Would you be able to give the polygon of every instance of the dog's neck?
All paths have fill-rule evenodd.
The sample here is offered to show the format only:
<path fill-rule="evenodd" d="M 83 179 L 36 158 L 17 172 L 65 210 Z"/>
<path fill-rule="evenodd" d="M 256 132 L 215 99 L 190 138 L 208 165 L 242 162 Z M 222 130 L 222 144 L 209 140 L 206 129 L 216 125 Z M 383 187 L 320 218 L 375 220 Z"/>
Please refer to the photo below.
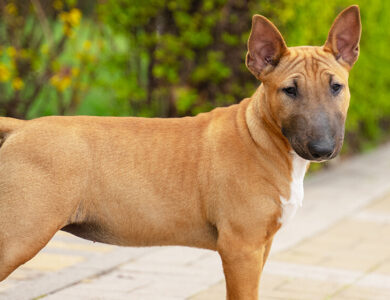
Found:
<path fill-rule="evenodd" d="M 282 135 L 281 127 L 277 122 L 270 109 L 265 93 L 263 84 L 261 84 L 253 95 L 247 108 L 246 115 L 246 120 L 249 131 L 256 144 L 265 150 L 271 153 L 277 151 L 282 153 L 280 154 L 288 155 L 292 150 L 292 149 L 287 139 Z"/>
<path fill-rule="evenodd" d="M 251 98 L 246 111 L 246 120 L 250 135 L 260 149 L 261 153 L 268 161 L 272 161 L 275 168 L 278 168 L 280 174 L 285 174 L 288 181 L 288 185 L 282 184 L 278 186 L 280 194 L 280 200 L 282 211 L 279 221 L 282 225 L 291 220 L 297 211 L 298 207 L 302 206 L 303 194 L 303 181 L 307 168 L 309 162 L 298 156 L 292 148 L 287 140 L 282 133 L 281 125 L 278 124 L 270 109 L 266 96 L 263 85 L 260 86 Z"/>

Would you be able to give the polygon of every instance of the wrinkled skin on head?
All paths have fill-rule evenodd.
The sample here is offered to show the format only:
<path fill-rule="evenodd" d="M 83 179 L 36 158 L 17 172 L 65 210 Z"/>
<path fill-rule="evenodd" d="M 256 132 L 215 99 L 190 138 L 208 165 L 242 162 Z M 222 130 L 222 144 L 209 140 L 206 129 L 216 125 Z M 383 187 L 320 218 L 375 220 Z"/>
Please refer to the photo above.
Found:
<path fill-rule="evenodd" d="M 342 147 L 344 135 L 344 126 L 350 99 L 350 95 L 348 87 L 348 71 L 337 62 L 332 54 L 326 52 L 320 47 L 299 47 L 297 48 L 289 48 L 289 53 L 282 57 L 277 67 L 263 82 L 265 93 L 269 107 L 271 113 L 278 122 L 284 136 L 289 140 L 290 144 L 297 154 L 308 160 L 319 160 L 330 159 L 336 156 Z M 288 88 L 295 87 L 295 93 L 288 93 Z"/>
<path fill-rule="evenodd" d="M 333 158 L 339 153 L 343 143 L 345 122 L 350 99 L 350 94 L 348 86 L 348 77 L 349 71 L 357 59 L 359 52 L 359 43 L 361 30 L 359 10 L 357 6 L 351 6 L 343 11 L 336 19 L 329 33 L 328 38 L 324 46 L 318 47 L 305 46 L 288 48 L 279 32 L 273 24 L 265 18 L 257 15 L 253 17 L 252 30 L 248 43 L 247 65 L 249 70 L 262 81 L 264 96 L 262 107 L 287 139 L 294 151 L 304 159 L 315 161 L 321 161 Z"/>

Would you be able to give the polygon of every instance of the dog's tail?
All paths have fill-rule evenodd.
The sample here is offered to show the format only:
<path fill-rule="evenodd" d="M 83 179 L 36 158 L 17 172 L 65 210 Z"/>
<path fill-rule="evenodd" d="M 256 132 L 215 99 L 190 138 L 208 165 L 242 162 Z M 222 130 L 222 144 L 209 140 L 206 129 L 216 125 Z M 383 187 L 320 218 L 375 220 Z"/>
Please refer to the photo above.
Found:
<path fill-rule="evenodd" d="M 0 147 L 2 146 L 5 141 L 6 137 L 11 133 L 24 125 L 26 121 L 13 118 L 4 117 L 0 117 Z"/>
<path fill-rule="evenodd" d="M 4 135 L 5 134 L 10 133 L 21 127 L 25 124 L 26 121 L 18 119 L 5 117 L 0 117 L 0 135 Z"/>

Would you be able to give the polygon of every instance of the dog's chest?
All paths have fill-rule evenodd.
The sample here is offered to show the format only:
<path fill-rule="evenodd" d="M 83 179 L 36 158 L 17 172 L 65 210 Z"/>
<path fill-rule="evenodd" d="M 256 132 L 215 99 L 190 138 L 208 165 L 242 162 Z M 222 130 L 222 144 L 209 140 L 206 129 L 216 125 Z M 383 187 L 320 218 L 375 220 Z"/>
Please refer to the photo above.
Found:
<path fill-rule="evenodd" d="M 303 180 L 306 172 L 308 161 L 300 157 L 294 152 L 293 154 L 292 167 L 292 175 L 291 173 L 292 180 L 290 184 L 290 195 L 289 200 L 281 196 L 280 199 L 281 203 L 282 213 L 279 222 L 283 225 L 292 219 L 295 215 L 297 211 L 298 207 L 302 207 L 303 197 L 304 197 Z"/>

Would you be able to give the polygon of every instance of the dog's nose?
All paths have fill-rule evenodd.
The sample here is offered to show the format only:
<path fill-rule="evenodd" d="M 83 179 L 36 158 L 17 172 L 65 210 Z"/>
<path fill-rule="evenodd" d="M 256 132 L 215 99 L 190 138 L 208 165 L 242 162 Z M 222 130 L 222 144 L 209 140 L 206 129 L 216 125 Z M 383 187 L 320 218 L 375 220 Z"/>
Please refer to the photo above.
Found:
<path fill-rule="evenodd" d="M 325 159 L 330 158 L 334 151 L 334 143 L 333 143 L 329 141 L 312 141 L 308 143 L 308 149 L 310 153 L 314 159 Z"/>

